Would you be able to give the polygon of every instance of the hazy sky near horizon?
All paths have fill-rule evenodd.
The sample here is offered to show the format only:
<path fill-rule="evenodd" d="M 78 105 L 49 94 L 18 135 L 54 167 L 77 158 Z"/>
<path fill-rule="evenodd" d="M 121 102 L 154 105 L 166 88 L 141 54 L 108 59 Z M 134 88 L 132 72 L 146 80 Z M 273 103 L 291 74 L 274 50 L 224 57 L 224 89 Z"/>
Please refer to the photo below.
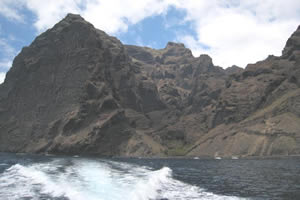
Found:
<path fill-rule="evenodd" d="M 28 46 L 37 35 L 50 28 L 68 13 L 76 13 L 82 16 L 96 27 L 120 39 L 123 43 L 158 48 L 164 48 L 167 42 L 171 41 L 184 43 L 186 47 L 190 48 L 195 56 L 202 54 L 209 54 L 213 59 L 214 64 L 224 68 L 234 65 L 244 67 L 248 64 L 264 59 L 270 54 L 279 56 L 288 38 L 296 29 L 300 22 L 300 0 L 294 0 L 208 0 L 107 0 L 0 0 L 0 84 L 4 80 L 5 74 L 11 66 L 13 59 L 20 51 L 23 46 Z"/>

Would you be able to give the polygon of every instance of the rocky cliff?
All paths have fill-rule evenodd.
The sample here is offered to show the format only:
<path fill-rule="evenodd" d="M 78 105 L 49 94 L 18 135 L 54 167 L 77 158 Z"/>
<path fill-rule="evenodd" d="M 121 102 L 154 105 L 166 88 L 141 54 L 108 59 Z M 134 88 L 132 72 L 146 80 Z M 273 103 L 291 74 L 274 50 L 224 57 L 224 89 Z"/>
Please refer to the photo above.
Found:
<path fill-rule="evenodd" d="M 244 70 L 236 66 L 225 69 L 214 65 L 212 60 L 207 54 L 196 57 L 182 44 L 169 42 L 164 49 L 154 49 L 123 44 L 118 40 L 95 28 L 78 15 L 68 14 L 63 20 L 36 38 L 29 47 L 24 47 L 20 53 L 14 60 L 12 68 L 8 72 L 4 83 L 0 85 L 0 151 L 13 152 L 55 153 L 70 154 L 92 154 L 108 156 L 213 156 L 217 154 L 221 156 L 233 156 L 295 155 L 300 153 L 300 26 L 288 41 L 281 57 L 270 56 L 265 60 L 249 65 Z"/>

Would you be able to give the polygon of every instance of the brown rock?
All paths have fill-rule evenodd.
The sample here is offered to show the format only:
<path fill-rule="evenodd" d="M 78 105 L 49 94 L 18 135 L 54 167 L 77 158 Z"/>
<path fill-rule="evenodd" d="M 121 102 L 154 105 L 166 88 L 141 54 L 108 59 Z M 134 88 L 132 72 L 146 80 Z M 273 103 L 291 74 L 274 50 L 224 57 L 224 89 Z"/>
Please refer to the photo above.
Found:
<path fill-rule="evenodd" d="M 300 46 L 299 27 L 288 41 L 281 57 L 270 56 L 265 60 L 249 65 L 244 69 L 235 66 L 225 69 L 214 65 L 209 55 L 202 55 L 196 58 L 192 54 L 183 44 L 169 42 L 165 48 L 156 50 L 151 48 L 128 45 L 122 45 L 120 41 L 95 28 L 78 15 L 69 14 L 62 21 L 36 38 L 29 47 L 24 47 L 13 63 L 13 67 L 8 72 L 4 83 L 0 85 L 0 151 L 13 152 L 46 152 L 70 154 L 93 154 L 110 156 L 213 156 L 217 154 L 221 156 L 233 156 L 295 155 L 300 153 L 300 79 Z"/>

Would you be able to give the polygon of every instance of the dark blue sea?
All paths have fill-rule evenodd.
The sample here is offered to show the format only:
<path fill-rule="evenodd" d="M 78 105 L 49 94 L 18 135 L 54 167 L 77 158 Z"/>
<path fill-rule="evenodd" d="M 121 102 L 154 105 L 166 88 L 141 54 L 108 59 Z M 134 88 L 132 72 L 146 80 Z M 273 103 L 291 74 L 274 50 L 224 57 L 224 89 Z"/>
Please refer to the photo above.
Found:
<path fill-rule="evenodd" d="M 230 200 L 247 199 L 260 200 L 265 199 L 276 200 L 287 199 L 296 200 L 300 199 L 300 157 L 246 159 L 223 159 L 219 160 L 209 159 L 127 159 L 122 158 L 114 159 L 91 157 L 69 157 L 57 156 L 23 155 L 0 153 L 0 200 L 7 200 L 122 200 L 203 200 Z"/>

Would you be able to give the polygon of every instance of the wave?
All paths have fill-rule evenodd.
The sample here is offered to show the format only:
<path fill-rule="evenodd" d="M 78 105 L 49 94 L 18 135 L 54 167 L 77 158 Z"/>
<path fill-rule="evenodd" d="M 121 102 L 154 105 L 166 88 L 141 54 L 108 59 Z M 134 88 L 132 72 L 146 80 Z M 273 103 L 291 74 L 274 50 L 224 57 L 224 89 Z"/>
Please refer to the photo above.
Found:
<path fill-rule="evenodd" d="M 38 199 L 53 199 L 86 200 L 143 200 L 172 199 L 172 200 L 187 199 L 217 199 L 221 200 L 241 199 L 237 197 L 222 196 L 207 192 L 201 188 L 184 183 L 173 178 L 171 169 L 167 167 L 154 171 L 148 168 L 125 163 L 108 161 L 96 161 L 80 159 L 78 160 L 61 160 L 63 159 L 47 163 L 34 164 L 26 166 L 18 164 L 12 166 L 0 175 L 0 199 L 19 199 L 23 198 Z"/>
<path fill-rule="evenodd" d="M 163 168 L 157 171 L 149 172 L 149 175 L 143 180 L 138 181 L 130 195 L 130 197 L 131 195 L 133 200 L 143 200 L 156 199 L 159 195 L 159 194 L 162 190 L 163 186 L 168 183 L 171 177 L 172 170 L 171 169 L 167 167 L 163 167 Z"/>

